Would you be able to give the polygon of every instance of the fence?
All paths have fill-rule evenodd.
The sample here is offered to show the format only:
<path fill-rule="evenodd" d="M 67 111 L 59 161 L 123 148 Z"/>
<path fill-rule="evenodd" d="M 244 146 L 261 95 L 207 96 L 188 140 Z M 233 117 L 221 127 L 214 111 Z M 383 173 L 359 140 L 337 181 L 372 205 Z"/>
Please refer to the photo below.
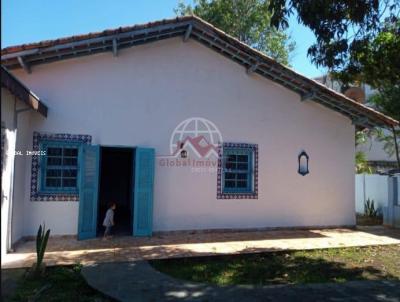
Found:
<path fill-rule="evenodd" d="M 384 212 L 384 220 L 383 222 L 384 224 L 396 227 L 400 227 L 400 175 L 397 177 L 391 177 L 389 178 L 388 189 L 389 193 L 388 206 L 386 210 Z"/>
<path fill-rule="evenodd" d="M 383 208 L 388 206 L 388 198 L 389 194 L 388 189 L 388 176 L 372 174 L 356 174 L 356 191 L 355 189 L 356 197 L 356 213 L 364 213 L 364 204 L 367 199 L 375 200 L 375 207 L 382 211 Z"/>
<path fill-rule="evenodd" d="M 367 199 L 374 200 L 375 206 L 383 216 L 384 224 L 400 227 L 400 176 L 390 177 L 389 176 L 372 174 L 371 175 L 365 174 L 357 174 L 355 182 L 356 183 L 355 194 L 356 192 L 355 200 L 356 212 L 362 214 L 364 211 L 364 204 Z"/>

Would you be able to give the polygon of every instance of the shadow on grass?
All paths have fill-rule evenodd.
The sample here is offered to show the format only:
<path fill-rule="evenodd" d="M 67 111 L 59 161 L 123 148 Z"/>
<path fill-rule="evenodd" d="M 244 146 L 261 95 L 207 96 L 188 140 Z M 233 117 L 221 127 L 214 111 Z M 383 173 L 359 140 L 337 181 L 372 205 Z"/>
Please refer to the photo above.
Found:
<path fill-rule="evenodd" d="M 285 284 L 321 283 L 330 282 L 342 282 L 356 280 L 399 280 L 399 277 L 390 274 L 374 266 L 362 264 L 358 265 L 336 261 L 330 261 L 320 257 L 308 257 L 294 253 L 277 252 L 273 253 L 268 253 L 244 255 L 221 256 L 188 258 L 150 261 L 150 264 L 158 270 L 171 276 L 180 279 L 197 282 L 202 282 L 220 285 L 230 285 L 245 284 L 262 285 Z"/>
<path fill-rule="evenodd" d="M 3 300 L 6 301 L 87 301 L 110 302 L 114 300 L 105 296 L 88 286 L 86 282 L 80 273 L 80 266 L 58 266 L 56 267 L 48 267 L 44 276 L 33 277 L 29 277 L 25 275 L 21 275 L 18 279 L 16 288 L 13 289 L 13 293 L 8 295 L 9 296 Z M 11 272 L 15 270 L 7 270 Z"/>

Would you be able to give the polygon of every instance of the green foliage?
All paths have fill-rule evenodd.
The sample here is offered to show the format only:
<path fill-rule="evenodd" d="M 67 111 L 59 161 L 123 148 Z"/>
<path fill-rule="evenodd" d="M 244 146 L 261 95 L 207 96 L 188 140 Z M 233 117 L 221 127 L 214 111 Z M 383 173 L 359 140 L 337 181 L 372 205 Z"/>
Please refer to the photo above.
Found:
<path fill-rule="evenodd" d="M 395 24 L 398 20 L 400 4 L 399 0 L 334 0 L 276 0 L 271 2 L 269 9 L 274 13 L 271 21 L 273 25 L 285 28 L 288 26 L 288 18 L 295 13 L 299 22 L 312 30 L 316 37 L 316 43 L 309 48 L 308 53 L 316 65 L 328 67 L 332 71 L 341 71 L 348 65 L 358 69 L 358 61 L 368 60 L 370 56 L 365 57 L 359 54 L 365 53 L 365 49 L 375 49 L 379 53 L 384 55 L 384 57 L 375 56 L 385 63 L 384 66 L 388 66 L 390 61 L 385 62 L 384 58 L 388 58 L 384 49 L 379 46 L 386 44 L 386 40 L 392 38 L 383 35 L 376 41 L 376 45 L 369 45 L 379 34 L 385 31 L 386 24 Z M 389 75 L 383 69 L 381 69 L 382 74 Z M 375 76 L 371 74 L 371 79 Z"/>
<path fill-rule="evenodd" d="M 380 139 L 384 137 L 383 129 L 379 128 L 374 128 L 370 129 L 366 128 L 364 129 L 356 132 L 355 140 L 355 144 L 356 146 L 363 145 L 370 143 L 370 144 L 369 148 L 373 147 L 372 146 L 371 142 L 376 139 Z"/>
<path fill-rule="evenodd" d="M 355 156 L 356 168 L 356 173 L 359 174 L 371 174 L 373 173 L 373 169 L 368 165 L 368 162 L 366 156 L 364 152 L 358 151 Z"/>
<path fill-rule="evenodd" d="M 272 57 L 279 62 L 289 65 L 289 54 L 295 49 L 295 44 L 285 32 L 276 28 L 271 25 L 272 12 L 269 10 L 270 0 L 195 0 L 193 6 L 184 4 L 183 2 L 179 2 L 178 6 L 175 10 L 176 15 L 183 15 L 194 14 L 247 44 L 258 50 L 263 52 Z"/>
<path fill-rule="evenodd" d="M 400 78 L 397 85 L 393 85 L 383 86 L 379 88 L 378 93 L 374 95 L 369 98 L 369 102 L 370 102 L 381 112 L 388 115 L 397 120 L 400 120 Z M 398 70 L 398 74 L 395 76 L 400 77 L 400 61 L 399 61 L 397 65 Z M 397 50 L 397 54 L 398 58 L 400 58 L 400 42 Z M 386 63 L 393 64 L 393 60 Z M 387 68 L 390 69 L 390 67 Z"/>
<path fill-rule="evenodd" d="M 50 230 L 49 228 L 46 232 L 45 228 L 45 224 L 43 224 L 43 228 L 41 224 L 40 226 L 37 233 L 36 240 L 36 252 L 37 260 L 35 266 L 36 271 L 38 271 L 41 269 L 45 252 L 46 250 L 48 239 L 50 234 Z"/>
<path fill-rule="evenodd" d="M 400 20 L 393 23 L 386 23 L 378 34 L 372 37 L 366 38 L 363 42 L 359 42 L 357 46 L 349 49 L 349 57 L 347 65 L 342 69 L 338 70 L 335 76 L 345 83 L 349 83 L 358 80 L 368 84 L 374 88 L 381 90 L 385 88 L 385 95 L 394 98 L 390 94 L 396 93 L 396 89 L 392 90 L 397 85 L 397 93 L 400 85 L 400 58 L 399 54 L 400 44 Z M 390 110 L 388 115 L 397 111 Z M 400 112 L 398 109 L 397 113 L 400 117 Z M 397 99 L 400 97 L 397 94 Z"/>
<path fill-rule="evenodd" d="M 12 301 L 64 301 L 93 301 L 104 302 L 113 300 L 104 296 L 100 293 L 90 287 L 86 282 L 80 272 L 80 269 L 69 267 L 54 266 L 56 267 L 48 267 L 45 275 L 39 276 L 35 278 L 22 278 L 19 283 Z"/>
<path fill-rule="evenodd" d="M 394 132 L 389 133 L 391 134 L 385 135 L 381 138 L 379 138 L 379 141 L 383 143 L 383 149 L 387 154 L 387 155 L 391 157 L 397 153 L 398 155 L 398 152 L 396 152 L 395 139 L 393 133 Z M 398 144 L 400 143 L 400 139 L 399 141 L 400 135 L 400 130 L 395 130 L 396 132 L 396 139 Z"/>
<path fill-rule="evenodd" d="M 365 202 L 364 205 L 364 215 L 368 217 L 377 217 L 378 215 L 378 210 L 376 209 L 375 208 L 374 200 L 372 200 L 368 198 Z"/>
<path fill-rule="evenodd" d="M 399 121 L 400 121 L 400 80 L 396 85 L 392 85 L 384 86 L 380 88 L 378 93 L 372 96 L 368 101 L 372 102 L 375 108 L 383 113 L 388 115 Z M 399 170 L 400 168 L 400 127 L 393 127 L 391 130 L 391 134 L 382 136 L 378 139 L 384 144 L 384 149 L 386 153 L 390 156 L 395 155 L 397 162 Z M 400 62 L 397 63 L 398 72 L 397 76 L 400 77 Z M 400 43 L 398 48 L 397 53 L 400 49 Z M 392 64 L 391 61 L 388 65 Z M 400 38 L 398 37 L 399 43 Z M 400 58 L 400 55 L 397 56 Z"/>

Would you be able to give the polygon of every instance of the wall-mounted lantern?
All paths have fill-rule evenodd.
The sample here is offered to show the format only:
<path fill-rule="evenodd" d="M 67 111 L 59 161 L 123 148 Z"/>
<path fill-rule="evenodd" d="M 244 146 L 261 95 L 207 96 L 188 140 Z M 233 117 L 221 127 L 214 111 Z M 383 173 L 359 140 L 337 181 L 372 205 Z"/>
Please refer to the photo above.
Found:
<path fill-rule="evenodd" d="M 309 173 L 309 167 L 308 169 L 309 161 L 309 157 L 307 153 L 303 150 L 298 156 L 298 173 L 304 176 Z"/>
<path fill-rule="evenodd" d="M 187 151 L 185 150 L 181 150 L 180 153 L 180 157 L 183 158 L 187 158 Z"/>
<path fill-rule="evenodd" d="M 184 145 L 184 143 L 183 142 L 179 142 L 178 140 L 177 145 L 179 146 L 180 152 L 180 157 L 183 158 L 187 158 L 187 151 L 183 149 Z"/>

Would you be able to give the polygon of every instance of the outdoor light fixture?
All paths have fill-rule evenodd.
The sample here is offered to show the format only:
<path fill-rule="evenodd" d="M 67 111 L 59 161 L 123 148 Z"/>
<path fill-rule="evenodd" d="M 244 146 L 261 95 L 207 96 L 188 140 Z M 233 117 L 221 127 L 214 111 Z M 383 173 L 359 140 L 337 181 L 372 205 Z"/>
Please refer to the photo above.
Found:
<path fill-rule="evenodd" d="M 187 158 L 187 151 L 185 150 L 181 150 L 180 155 L 181 158 Z"/>
<path fill-rule="evenodd" d="M 308 165 L 309 159 L 309 157 L 307 153 L 303 150 L 298 156 L 298 173 L 304 176 L 309 173 Z"/>

